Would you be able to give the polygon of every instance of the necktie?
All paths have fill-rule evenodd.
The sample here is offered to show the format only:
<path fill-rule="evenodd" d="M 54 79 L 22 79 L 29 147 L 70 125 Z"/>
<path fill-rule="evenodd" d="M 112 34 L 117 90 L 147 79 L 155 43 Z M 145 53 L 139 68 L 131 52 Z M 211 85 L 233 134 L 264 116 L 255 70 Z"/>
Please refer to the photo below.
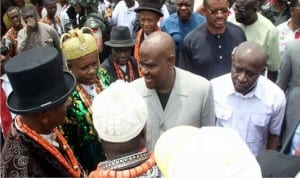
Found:
<path fill-rule="evenodd" d="M 0 80 L 1 82 L 0 81 L 1 89 L 1 120 L 3 131 L 3 135 L 5 136 L 7 135 L 10 128 L 11 122 L 12 122 L 12 118 L 9 110 L 8 109 L 7 105 L 6 104 L 6 95 L 4 89 L 2 87 L 2 80 Z"/>

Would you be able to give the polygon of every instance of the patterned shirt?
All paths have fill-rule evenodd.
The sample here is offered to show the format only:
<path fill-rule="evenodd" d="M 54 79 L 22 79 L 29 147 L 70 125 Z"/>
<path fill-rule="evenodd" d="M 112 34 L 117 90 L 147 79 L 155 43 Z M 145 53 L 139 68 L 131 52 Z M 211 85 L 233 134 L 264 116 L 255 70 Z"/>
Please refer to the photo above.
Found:
<path fill-rule="evenodd" d="M 67 140 L 75 155 L 85 170 L 89 171 L 88 172 L 93 170 L 99 162 L 104 160 L 105 156 L 103 152 L 99 137 L 93 125 L 92 116 L 90 109 L 85 100 L 86 98 L 83 97 L 83 93 L 77 90 L 75 90 L 71 95 L 72 103 L 67 112 L 67 116 L 65 124 L 61 125 L 60 129 Z M 107 88 L 110 84 L 110 78 L 108 74 L 104 69 L 100 68 L 98 72 L 98 76 L 103 89 Z"/>
<path fill-rule="evenodd" d="M 17 41 L 17 37 L 19 30 L 17 31 L 15 28 L 11 27 L 6 33 L 3 37 L 3 40 L 2 41 L 5 46 L 9 48 L 9 56 L 12 57 L 16 55 L 17 53 L 17 46 L 18 42 Z M 23 28 L 23 25 L 22 26 Z"/>

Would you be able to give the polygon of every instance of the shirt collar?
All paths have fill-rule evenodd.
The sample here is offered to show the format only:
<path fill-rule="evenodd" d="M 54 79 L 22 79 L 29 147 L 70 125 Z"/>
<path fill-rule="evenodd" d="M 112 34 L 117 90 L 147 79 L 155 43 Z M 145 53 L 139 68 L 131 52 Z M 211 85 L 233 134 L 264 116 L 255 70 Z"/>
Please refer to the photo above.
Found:
<path fill-rule="evenodd" d="M 96 85 L 94 84 L 90 85 L 80 84 L 86 91 L 89 95 L 95 97 L 97 94 L 96 89 Z"/>
<path fill-rule="evenodd" d="M 233 84 L 233 82 L 230 86 L 228 95 L 235 95 L 244 99 L 255 97 L 259 98 L 258 99 L 262 100 L 264 95 L 264 91 L 262 87 L 259 83 L 260 83 L 260 80 L 261 76 L 257 79 L 257 83 L 256 85 L 250 92 L 245 95 L 242 94 L 236 91 L 235 90 Z"/>
<path fill-rule="evenodd" d="M 0 79 L 4 81 L 5 82 L 9 82 L 9 80 L 7 76 L 7 74 L 2 74 L 4 75 L 0 76 Z"/>

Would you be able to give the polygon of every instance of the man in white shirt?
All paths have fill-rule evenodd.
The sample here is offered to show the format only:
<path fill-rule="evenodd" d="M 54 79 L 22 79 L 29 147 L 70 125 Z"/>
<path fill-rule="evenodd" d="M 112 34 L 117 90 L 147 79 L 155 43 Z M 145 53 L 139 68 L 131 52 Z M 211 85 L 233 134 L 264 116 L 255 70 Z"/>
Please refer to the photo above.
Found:
<path fill-rule="evenodd" d="M 233 128 L 237 130 L 254 155 L 257 155 L 265 149 L 275 149 L 278 145 L 280 132 L 285 110 L 286 100 L 283 91 L 271 81 L 262 75 L 267 58 L 265 51 L 262 46 L 254 42 L 247 41 L 240 44 L 232 54 L 232 61 L 231 74 L 226 74 L 212 80 L 211 82 L 213 87 L 215 108 L 217 121 L 216 126 Z"/>
<path fill-rule="evenodd" d="M 298 0 L 291 0 L 290 9 L 291 18 L 285 22 L 277 26 L 277 28 L 279 32 L 279 48 L 281 56 L 282 59 L 285 49 L 287 41 L 288 42 L 293 40 L 294 39 L 300 39 L 300 1 Z"/>
<path fill-rule="evenodd" d="M 136 12 L 134 11 L 139 5 L 137 1 L 135 0 L 123 0 L 119 2 L 118 3 L 112 13 L 111 21 L 111 25 L 114 26 L 114 25 L 119 26 L 126 26 L 129 28 L 131 35 L 132 38 L 133 36 L 133 30 L 134 24 L 136 17 Z"/>

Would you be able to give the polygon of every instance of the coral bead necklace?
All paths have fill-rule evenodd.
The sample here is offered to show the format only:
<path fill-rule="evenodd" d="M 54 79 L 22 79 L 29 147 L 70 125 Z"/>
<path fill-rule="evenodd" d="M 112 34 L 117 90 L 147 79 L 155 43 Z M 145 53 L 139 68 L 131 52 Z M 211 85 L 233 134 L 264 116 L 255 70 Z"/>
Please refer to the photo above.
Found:
<path fill-rule="evenodd" d="M 69 164 L 69 163 L 58 149 L 46 140 L 40 136 L 37 132 L 28 127 L 25 123 L 23 123 L 19 115 L 18 117 L 17 115 L 16 120 L 19 127 L 23 132 L 25 134 L 31 138 L 35 141 L 51 154 L 54 158 L 55 157 L 62 166 L 65 167 L 72 177 L 80 177 L 81 175 L 81 170 L 72 150 L 65 139 L 57 128 L 52 129 L 55 135 L 56 133 L 56 139 L 57 141 L 66 153 L 66 155 L 71 164 Z"/>

